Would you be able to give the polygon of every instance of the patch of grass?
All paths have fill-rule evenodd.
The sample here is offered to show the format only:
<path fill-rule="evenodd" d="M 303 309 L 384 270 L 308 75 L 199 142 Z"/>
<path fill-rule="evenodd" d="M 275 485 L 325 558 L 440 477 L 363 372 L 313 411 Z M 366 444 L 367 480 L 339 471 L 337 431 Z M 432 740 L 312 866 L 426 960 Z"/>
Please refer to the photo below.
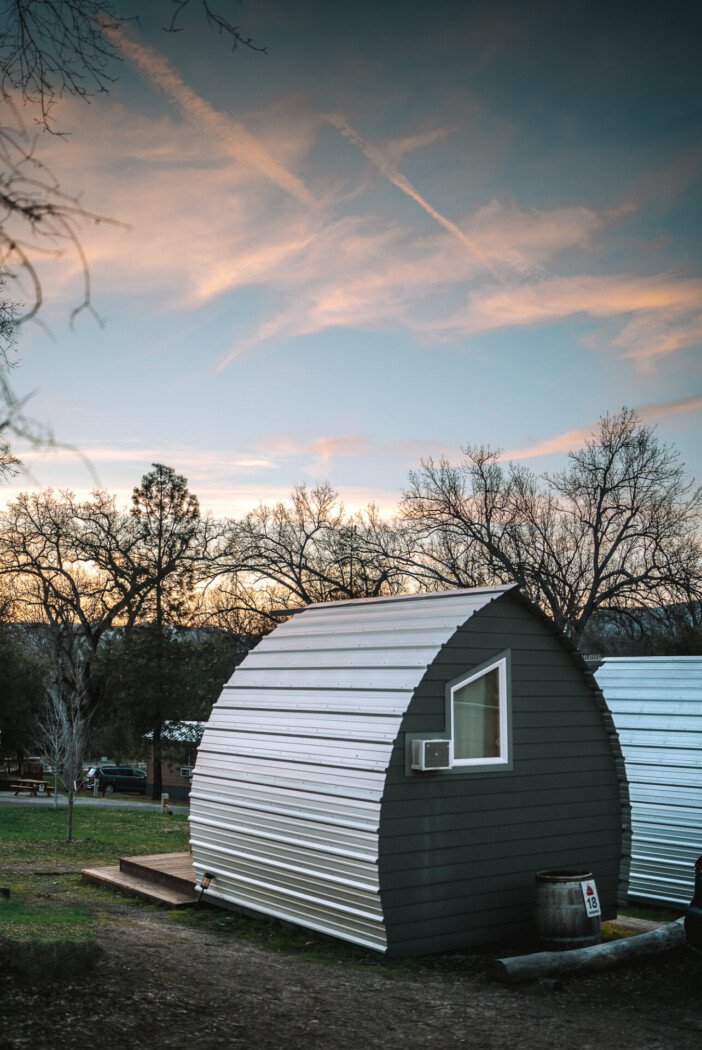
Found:
<path fill-rule="evenodd" d="M 9 873 L 31 869 L 45 871 L 70 864 L 77 869 L 100 863 L 114 863 L 119 856 L 181 851 L 188 848 L 188 824 L 184 814 L 162 815 L 159 811 L 93 807 L 75 807 L 73 819 L 73 842 L 66 843 L 66 810 L 45 806 L 26 806 L 0 805 L 0 839 L 2 843 L 2 871 Z"/>
<path fill-rule="evenodd" d="M 632 929 L 623 927 L 612 921 L 610 922 L 603 922 L 601 927 L 602 933 L 602 941 L 606 943 L 612 941 L 623 939 L 638 935 L 639 931 Z"/>
<path fill-rule="evenodd" d="M 682 908 L 678 909 L 661 907 L 653 905 L 640 904 L 627 906 L 619 912 L 624 916 L 656 922 L 672 923 L 685 914 L 686 909 Z"/>
<path fill-rule="evenodd" d="M 15 941 L 39 941 L 45 943 L 60 940 L 81 941 L 93 940 L 95 920 L 91 914 L 80 906 L 49 900 L 37 899 L 37 895 L 31 895 L 25 891 L 19 894 L 15 892 L 8 901 L 0 897 L 0 925 L 3 940 Z"/>
<path fill-rule="evenodd" d="M 94 797 L 93 789 L 79 791 L 77 798 L 91 798 L 95 797 L 102 799 L 148 805 L 160 804 L 160 798 L 153 799 L 151 796 L 132 792 L 118 793 L 104 793 L 100 792 Z M 167 807 L 189 807 L 189 798 L 183 798 L 173 799 L 169 798 L 167 802 Z"/>
<path fill-rule="evenodd" d="M 251 917 L 205 904 L 195 909 L 170 911 L 169 921 L 200 928 L 207 933 L 240 938 L 271 952 L 302 955 L 306 960 L 370 971 L 382 976 L 410 978 L 432 973 L 483 980 L 493 959 L 521 955 L 543 950 L 541 944 L 523 941 L 497 944 L 420 957 L 388 957 L 374 951 L 272 919 Z M 625 930 L 614 923 L 602 923 L 603 941 L 614 940 L 636 935 L 636 931 Z M 641 909 L 641 918 L 650 918 L 654 921 L 673 921 L 678 915 L 659 909 Z"/>
<path fill-rule="evenodd" d="M 10 888 L 10 899 L 0 898 L 0 971 L 14 974 L 21 981 L 64 979 L 90 971 L 99 956 L 95 930 L 101 920 L 96 887 L 84 886 L 78 873 L 82 867 L 114 862 L 121 856 L 186 850 L 188 843 L 188 823 L 182 816 L 161 815 L 158 811 L 89 807 L 74 810 L 74 841 L 66 843 L 66 810 L 43 806 L 0 806 L 0 840 L 2 844 L 1 884 Z M 70 865 L 75 874 L 52 875 Z"/>
<path fill-rule="evenodd" d="M 276 953 L 299 955 L 307 961 L 370 971 L 377 975 L 392 978 L 410 978 L 433 972 L 481 977 L 485 973 L 488 957 L 480 952 L 456 952 L 424 957 L 389 957 L 373 950 L 273 919 L 252 917 L 204 904 L 194 909 L 174 909 L 168 912 L 168 920 L 179 924 L 198 928 L 215 935 L 235 937 L 249 942 L 264 950 Z"/>
<path fill-rule="evenodd" d="M 273 919 L 251 917 L 221 908 L 204 904 L 194 909 L 174 909 L 168 913 L 169 920 L 182 925 L 193 926 L 211 934 L 234 937 L 250 942 L 267 951 L 304 956 L 307 960 L 328 963 L 354 965 L 358 967 L 378 969 L 379 963 L 387 967 L 387 960 L 376 952 Z M 395 968 L 391 962 L 390 969 Z"/>

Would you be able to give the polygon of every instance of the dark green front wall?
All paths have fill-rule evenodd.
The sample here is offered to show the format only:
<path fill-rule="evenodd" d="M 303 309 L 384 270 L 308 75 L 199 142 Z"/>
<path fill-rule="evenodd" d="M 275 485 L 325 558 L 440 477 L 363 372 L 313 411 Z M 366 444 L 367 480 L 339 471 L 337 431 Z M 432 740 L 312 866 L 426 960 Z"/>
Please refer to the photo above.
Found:
<path fill-rule="evenodd" d="M 595 691 L 565 642 L 536 610 L 508 592 L 474 615 L 439 653 L 413 697 L 394 748 L 381 807 L 379 863 L 381 894 L 388 935 L 388 951 L 394 954 L 422 954 L 532 934 L 536 871 L 551 868 L 583 868 L 594 873 L 605 918 L 615 916 L 626 811 L 610 721 L 601 711 Z M 445 684 L 505 651 L 510 649 L 513 771 L 405 774 L 405 733 L 445 735 Z"/>

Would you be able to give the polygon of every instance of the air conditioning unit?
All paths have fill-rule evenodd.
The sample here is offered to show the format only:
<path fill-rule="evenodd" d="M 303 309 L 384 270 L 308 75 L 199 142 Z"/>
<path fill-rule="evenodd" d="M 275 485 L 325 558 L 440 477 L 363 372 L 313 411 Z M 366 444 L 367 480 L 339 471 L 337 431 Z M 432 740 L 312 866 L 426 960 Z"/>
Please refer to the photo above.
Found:
<path fill-rule="evenodd" d="M 424 771 L 444 769 L 450 768 L 450 740 L 411 740 L 411 768 L 415 770 Z"/>

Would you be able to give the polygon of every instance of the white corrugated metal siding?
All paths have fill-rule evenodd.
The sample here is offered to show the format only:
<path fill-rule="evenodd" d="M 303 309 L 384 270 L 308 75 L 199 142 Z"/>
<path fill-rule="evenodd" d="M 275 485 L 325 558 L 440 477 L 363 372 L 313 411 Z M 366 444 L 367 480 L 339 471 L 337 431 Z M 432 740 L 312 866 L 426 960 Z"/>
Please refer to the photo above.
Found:
<path fill-rule="evenodd" d="M 632 809 L 632 852 L 629 891 L 630 895 L 687 905 L 692 896 L 694 881 L 694 863 L 702 851 L 702 656 L 687 657 L 607 658 L 594 675 L 611 711 L 625 759 Z"/>
<path fill-rule="evenodd" d="M 312 605 L 276 629 L 246 657 L 223 692 L 206 727 L 194 771 L 190 806 L 191 845 L 198 882 L 205 871 L 215 875 L 206 895 L 215 900 L 242 906 L 382 950 L 387 945 L 378 884 L 378 828 L 385 773 L 403 716 L 418 684 L 440 649 L 469 617 L 510 587 Z"/>

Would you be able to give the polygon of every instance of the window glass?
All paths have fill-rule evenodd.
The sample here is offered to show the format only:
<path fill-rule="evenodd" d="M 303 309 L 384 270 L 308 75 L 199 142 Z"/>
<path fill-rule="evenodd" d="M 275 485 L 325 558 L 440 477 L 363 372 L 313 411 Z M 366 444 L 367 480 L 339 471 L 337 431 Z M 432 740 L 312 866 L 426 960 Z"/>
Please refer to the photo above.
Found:
<path fill-rule="evenodd" d="M 495 758 L 500 756 L 500 685 L 498 668 L 493 668 L 489 672 L 459 688 L 454 691 L 454 755 L 456 759 Z"/>
<path fill-rule="evenodd" d="M 509 763 L 508 745 L 507 667 L 506 660 L 502 659 L 473 676 L 458 682 L 451 690 L 453 763 L 457 765 L 484 764 L 496 764 L 505 765 Z"/>

